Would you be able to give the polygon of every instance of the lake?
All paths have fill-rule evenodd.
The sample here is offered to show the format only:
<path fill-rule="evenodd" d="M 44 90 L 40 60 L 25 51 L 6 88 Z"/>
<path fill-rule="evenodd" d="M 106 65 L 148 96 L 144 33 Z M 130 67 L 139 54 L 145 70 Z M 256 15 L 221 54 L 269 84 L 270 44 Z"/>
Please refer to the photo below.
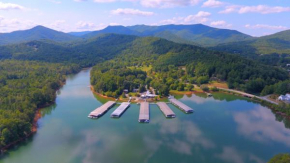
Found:
<path fill-rule="evenodd" d="M 189 96 L 181 95 L 175 97 L 195 110 L 194 114 L 185 114 L 173 105 L 169 105 L 176 114 L 176 118 L 167 120 L 158 107 L 154 104 L 150 104 L 150 124 L 138 124 L 139 105 L 134 104 L 118 119 L 113 119 L 109 117 L 117 106 L 111 109 L 101 119 L 93 120 L 86 117 L 90 112 L 106 101 L 93 95 L 89 87 L 89 70 L 84 70 L 77 74 L 68 77 L 66 85 L 58 93 L 56 104 L 41 110 L 43 116 L 38 122 L 38 132 L 32 137 L 11 150 L 0 159 L 0 163 L 126 163 L 130 162 L 135 163 L 147 162 L 152 163 L 187 163 L 191 162 L 202 163 L 222 163 L 226 162 L 233 163 L 262 163 L 267 161 L 276 154 L 290 152 L 290 122 L 281 117 L 274 115 L 269 109 L 242 97 L 220 93 L 214 93 L 212 97 L 208 98 L 203 94 Z"/>

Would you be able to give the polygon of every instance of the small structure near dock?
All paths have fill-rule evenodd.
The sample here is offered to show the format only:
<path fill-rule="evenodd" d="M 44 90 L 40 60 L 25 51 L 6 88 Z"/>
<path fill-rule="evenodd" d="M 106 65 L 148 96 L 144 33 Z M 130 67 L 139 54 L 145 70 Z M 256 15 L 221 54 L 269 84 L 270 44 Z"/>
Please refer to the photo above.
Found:
<path fill-rule="evenodd" d="M 130 103 L 128 102 L 123 102 L 111 115 L 112 118 L 118 118 L 125 112 L 128 107 L 129 109 Z"/>
<path fill-rule="evenodd" d="M 137 120 L 141 123 L 149 123 L 149 103 L 147 102 L 141 102 L 140 107 L 139 120 Z"/>
<path fill-rule="evenodd" d="M 194 110 L 188 106 L 181 102 L 176 99 L 172 98 L 171 97 L 170 101 L 172 104 L 176 106 L 182 110 L 186 113 L 193 113 Z"/>
<path fill-rule="evenodd" d="M 88 117 L 91 118 L 98 118 L 100 117 L 111 108 L 117 103 L 113 101 L 109 101 L 107 102 L 90 113 Z"/>
<path fill-rule="evenodd" d="M 172 118 L 176 117 L 175 113 L 173 112 L 165 102 L 157 102 L 157 104 L 160 109 L 164 114 L 167 118 Z"/>

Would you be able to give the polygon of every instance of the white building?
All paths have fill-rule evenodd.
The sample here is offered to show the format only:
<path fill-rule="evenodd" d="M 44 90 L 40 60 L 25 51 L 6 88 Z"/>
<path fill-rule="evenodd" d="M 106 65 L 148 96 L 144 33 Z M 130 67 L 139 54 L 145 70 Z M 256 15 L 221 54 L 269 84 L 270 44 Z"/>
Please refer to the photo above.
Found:
<path fill-rule="evenodd" d="M 285 94 L 287 95 L 280 95 L 278 98 L 278 100 L 283 101 L 290 101 L 290 94 Z"/>

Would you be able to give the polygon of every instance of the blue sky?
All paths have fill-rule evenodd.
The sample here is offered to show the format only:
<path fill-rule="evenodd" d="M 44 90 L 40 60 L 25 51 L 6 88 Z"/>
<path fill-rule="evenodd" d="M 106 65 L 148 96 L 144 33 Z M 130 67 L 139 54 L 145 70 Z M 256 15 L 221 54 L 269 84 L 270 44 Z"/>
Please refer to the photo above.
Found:
<path fill-rule="evenodd" d="M 139 24 L 153 25 L 176 24 L 195 24 L 200 23 L 218 28 L 234 29 L 253 36 L 260 36 L 275 33 L 284 30 L 290 29 L 290 0 L 0 0 L 0 32 L 9 32 L 19 30 L 28 29 L 37 25 L 42 25 L 64 32 L 78 31 L 97 30 L 102 29 L 109 25 L 122 25 L 127 26 Z"/>

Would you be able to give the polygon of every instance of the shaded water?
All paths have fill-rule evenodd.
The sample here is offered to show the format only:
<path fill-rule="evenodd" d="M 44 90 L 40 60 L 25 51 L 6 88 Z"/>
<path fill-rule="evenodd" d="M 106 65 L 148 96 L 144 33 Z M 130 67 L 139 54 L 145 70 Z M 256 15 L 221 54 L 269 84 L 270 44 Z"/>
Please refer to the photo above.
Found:
<path fill-rule="evenodd" d="M 184 163 L 190 162 L 221 163 L 225 162 L 240 163 L 247 162 L 260 163 L 268 161 L 275 154 L 283 152 L 290 152 L 290 130 L 284 127 L 290 124 L 281 117 L 277 117 L 267 108 L 243 98 L 227 94 L 215 93 L 213 98 L 208 98 L 204 95 L 181 96 L 177 97 L 183 102 L 195 109 L 195 114 L 185 114 L 178 109 L 171 105 L 170 106 L 177 116 L 175 119 L 166 119 L 156 105 L 150 105 L 150 124 L 138 124 L 139 106 L 134 104 L 126 111 L 120 119 L 113 119 L 109 117 L 117 105 L 97 121 L 86 118 L 88 114 L 97 107 L 101 105 L 106 100 L 95 97 L 91 92 L 89 86 L 89 70 L 85 70 L 76 75 L 69 77 L 66 84 L 58 93 L 55 105 L 41 110 L 43 117 L 39 121 L 39 128 L 37 134 L 11 151 L 0 159 L 0 163 L 116 163 L 140 162 L 159 163 Z"/>

